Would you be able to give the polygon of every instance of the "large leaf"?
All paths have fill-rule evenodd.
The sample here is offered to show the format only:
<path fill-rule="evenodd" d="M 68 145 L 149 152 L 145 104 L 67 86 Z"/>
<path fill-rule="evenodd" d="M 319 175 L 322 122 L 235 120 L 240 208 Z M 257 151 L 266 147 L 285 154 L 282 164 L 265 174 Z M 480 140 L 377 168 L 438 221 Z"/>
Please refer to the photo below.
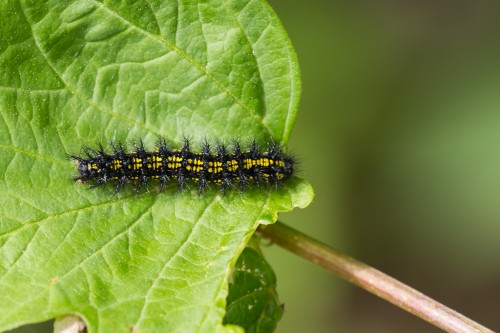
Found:
<path fill-rule="evenodd" d="M 295 178 L 278 191 L 266 188 L 254 189 L 242 194 L 233 191 L 224 197 L 213 189 L 200 198 L 195 189 L 177 193 L 173 187 L 159 194 L 154 189 L 136 196 L 133 189 L 127 189 L 112 197 L 112 188 L 104 187 L 91 191 L 71 181 L 76 169 L 66 156 L 80 152 L 81 145 L 114 139 L 129 140 L 141 137 L 151 147 L 156 136 L 161 135 L 176 143 L 184 136 L 194 138 L 273 138 L 283 144 L 287 142 L 296 114 L 300 85 L 297 63 L 293 50 L 275 14 L 263 0 L 205 1 L 13 1 L 0 1 L 0 330 L 73 313 L 82 316 L 91 332 L 215 331 L 222 330 L 228 276 L 237 257 L 259 223 L 270 223 L 276 220 L 278 212 L 306 206 L 311 200 L 312 192 L 308 183 Z"/>

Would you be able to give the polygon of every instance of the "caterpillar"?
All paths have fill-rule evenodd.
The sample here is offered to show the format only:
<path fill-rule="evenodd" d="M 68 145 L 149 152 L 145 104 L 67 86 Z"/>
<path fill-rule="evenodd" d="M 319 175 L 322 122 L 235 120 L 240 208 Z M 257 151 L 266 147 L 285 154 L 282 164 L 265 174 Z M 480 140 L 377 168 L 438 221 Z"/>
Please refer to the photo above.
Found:
<path fill-rule="evenodd" d="M 184 189 L 189 181 L 197 184 L 199 194 L 203 194 L 210 184 L 216 184 L 224 195 L 226 190 L 237 187 L 242 193 L 248 185 L 258 186 L 262 184 L 278 186 L 294 174 L 294 158 L 284 154 L 279 144 L 273 141 L 266 142 L 266 149 L 261 150 L 255 140 L 243 150 L 239 141 L 233 141 L 230 151 L 224 144 L 217 142 L 214 150 L 206 139 L 199 151 L 191 151 L 189 139 L 185 139 L 180 148 L 170 150 L 164 138 L 159 138 L 154 151 L 147 151 L 142 140 L 133 143 L 134 149 L 129 153 L 121 142 L 110 142 L 111 152 L 107 153 L 101 143 L 96 150 L 86 146 L 82 148 L 84 156 L 69 155 L 77 164 L 78 174 L 74 179 L 77 183 L 91 183 L 90 187 L 94 188 L 109 182 L 115 182 L 115 195 L 126 183 L 135 183 L 136 193 L 140 192 L 143 187 L 147 189 L 149 180 L 158 181 L 160 192 L 170 183 L 175 182 L 179 190 Z"/>

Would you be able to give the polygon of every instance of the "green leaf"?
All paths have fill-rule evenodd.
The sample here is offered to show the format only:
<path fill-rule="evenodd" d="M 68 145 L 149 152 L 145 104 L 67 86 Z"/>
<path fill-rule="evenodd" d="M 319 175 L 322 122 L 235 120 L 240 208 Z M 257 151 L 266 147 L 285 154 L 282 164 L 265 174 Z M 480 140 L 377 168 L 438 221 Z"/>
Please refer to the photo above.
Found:
<path fill-rule="evenodd" d="M 259 333 L 273 332 L 283 313 L 282 307 L 276 292 L 276 277 L 271 267 L 261 255 L 254 249 L 246 247 L 236 263 L 232 277 L 232 281 L 229 285 L 229 292 L 227 300 L 227 312 L 223 322 L 226 324 L 234 324 L 243 327 L 247 333 L 252 332 L 261 332 Z"/>
<path fill-rule="evenodd" d="M 225 196 L 213 189 L 200 198 L 195 189 L 177 193 L 172 186 L 158 195 L 156 189 L 136 195 L 131 187 L 112 197 L 112 187 L 104 187 L 91 191 L 71 181 L 77 170 L 66 154 L 78 154 L 82 145 L 117 139 L 127 141 L 141 137 L 150 148 L 159 134 L 176 143 L 185 136 L 192 138 L 254 138 L 261 140 L 271 137 L 286 145 L 295 118 L 300 90 L 299 74 L 295 54 L 276 16 L 263 0 L 205 1 L 58 1 L 0 1 L 0 330 L 71 314 L 79 314 L 87 323 L 89 332 L 114 332 L 231 331 L 237 328 L 222 325 L 227 291 L 227 278 L 239 254 L 259 223 L 273 223 L 279 212 L 307 206 L 312 199 L 312 190 L 308 182 L 295 178 L 280 189 L 252 189 L 241 195 L 235 191 Z"/>

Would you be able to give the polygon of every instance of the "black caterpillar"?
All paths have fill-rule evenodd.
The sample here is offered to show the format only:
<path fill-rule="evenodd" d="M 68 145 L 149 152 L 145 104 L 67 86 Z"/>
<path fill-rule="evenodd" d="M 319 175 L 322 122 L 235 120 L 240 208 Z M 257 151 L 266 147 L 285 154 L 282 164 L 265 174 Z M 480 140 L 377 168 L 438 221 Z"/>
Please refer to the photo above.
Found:
<path fill-rule="evenodd" d="M 214 153 L 206 140 L 200 152 L 191 152 L 189 139 L 185 139 L 180 149 L 169 149 L 165 140 L 160 138 L 154 151 L 146 151 L 143 142 L 139 141 L 134 144 L 134 150 L 128 154 L 122 143 L 110 143 L 112 153 L 107 153 L 101 144 L 96 151 L 88 147 L 83 148 L 84 157 L 69 155 L 77 163 L 79 175 L 73 179 L 81 183 L 91 182 L 91 188 L 97 187 L 110 181 L 116 182 L 115 194 L 127 183 L 135 183 L 137 193 L 143 188 L 147 188 L 148 180 L 157 180 L 161 191 L 172 181 L 176 181 L 179 190 L 185 189 L 188 180 L 197 184 L 201 195 L 210 184 L 217 184 L 223 194 L 227 188 L 238 187 L 241 192 L 249 185 L 268 184 L 278 186 L 285 180 L 291 177 L 294 171 L 294 158 L 284 155 L 279 144 L 272 141 L 267 143 L 267 148 L 263 152 L 254 140 L 246 149 L 241 149 L 240 143 L 234 141 L 230 152 L 223 143 L 216 143 Z"/>

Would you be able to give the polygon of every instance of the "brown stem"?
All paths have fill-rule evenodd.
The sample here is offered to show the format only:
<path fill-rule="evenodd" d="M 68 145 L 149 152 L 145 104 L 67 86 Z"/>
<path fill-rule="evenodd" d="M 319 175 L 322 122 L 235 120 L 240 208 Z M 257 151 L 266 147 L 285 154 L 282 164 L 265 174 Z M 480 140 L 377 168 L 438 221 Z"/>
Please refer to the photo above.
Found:
<path fill-rule="evenodd" d="M 330 271 L 348 281 L 380 297 L 442 329 L 447 332 L 454 333 L 492 333 L 494 332 L 410 287 L 385 274 L 314 239 L 277 221 L 274 225 L 261 225 L 257 231 L 257 234 L 310 261 Z"/>

